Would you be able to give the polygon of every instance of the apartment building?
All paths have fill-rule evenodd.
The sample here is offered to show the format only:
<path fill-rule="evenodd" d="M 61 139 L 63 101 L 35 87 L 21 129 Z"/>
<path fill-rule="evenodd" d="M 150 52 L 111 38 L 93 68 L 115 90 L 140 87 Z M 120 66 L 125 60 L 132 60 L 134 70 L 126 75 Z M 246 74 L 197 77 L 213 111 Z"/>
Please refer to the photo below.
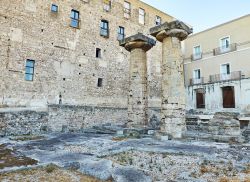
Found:
<path fill-rule="evenodd" d="M 192 35 L 183 43 L 185 71 L 185 81 L 187 100 L 187 108 L 191 113 L 206 114 L 224 111 L 227 112 L 235 112 L 243 114 L 241 120 L 250 120 L 250 118 L 245 115 L 250 113 L 250 33 L 250 15 L 247 15 L 206 30 Z"/>

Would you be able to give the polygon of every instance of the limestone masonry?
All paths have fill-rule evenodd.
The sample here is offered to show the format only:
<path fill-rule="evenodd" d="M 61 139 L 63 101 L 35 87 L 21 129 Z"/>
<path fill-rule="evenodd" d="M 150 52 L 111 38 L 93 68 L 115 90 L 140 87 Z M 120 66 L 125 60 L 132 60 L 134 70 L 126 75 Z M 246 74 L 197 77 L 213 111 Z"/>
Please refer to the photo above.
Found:
<path fill-rule="evenodd" d="M 0 94 L 1 125 L 3 133 L 7 134 L 15 131 L 7 128 L 14 128 L 10 123 L 17 123 L 28 128 L 16 130 L 16 134 L 23 134 L 41 130 L 56 131 L 68 130 L 73 127 L 75 131 L 88 126 L 108 123 L 125 124 L 130 121 L 137 120 L 131 125 L 148 125 L 154 128 L 160 128 L 160 115 L 162 95 L 162 71 L 162 43 L 154 41 L 150 34 L 149 29 L 162 24 L 162 22 L 172 22 L 174 18 L 138 0 L 128 1 L 75 0 L 71 1 L 39 1 L 25 0 L 14 3 L 4 0 L 0 2 L 0 44 L 1 48 L 0 57 L 1 81 Z M 149 47 L 138 49 L 120 47 L 119 41 L 139 33 L 150 37 Z M 43 112 L 47 113 L 46 119 L 41 123 L 37 120 L 36 130 L 28 125 L 35 119 L 24 113 L 26 112 L 37 113 Z M 15 119 L 8 119 L 11 114 L 16 117 L 18 113 L 24 117 L 14 122 Z M 55 106 L 63 112 L 58 115 L 57 109 L 51 106 Z M 94 108 L 90 113 L 88 108 Z"/>

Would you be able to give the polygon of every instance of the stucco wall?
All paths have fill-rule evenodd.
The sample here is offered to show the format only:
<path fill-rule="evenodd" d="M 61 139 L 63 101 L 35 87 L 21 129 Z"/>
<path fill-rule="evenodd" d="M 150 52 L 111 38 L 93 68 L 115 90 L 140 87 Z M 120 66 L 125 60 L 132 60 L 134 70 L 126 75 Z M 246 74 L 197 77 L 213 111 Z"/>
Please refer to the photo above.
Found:
<path fill-rule="evenodd" d="M 187 98 L 186 96 L 187 110 L 195 109 L 198 112 L 209 113 L 222 112 L 231 112 L 246 113 L 250 114 L 250 103 L 248 98 L 250 98 L 250 79 L 242 79 L 244 80 L 236 81 L 222 82 L 218 83 L 210 84 L 199 85 L 186 87 L 186 92 Z M 232 86 L 234 87 L 235 97 L 235 108 L 223 108 L 223 104 L 222 91 L 221 87 Z M 197 109 L 196 106 L 196 91 L 194 90 L 201 88 L 205 90 L 205 109 Z"/>

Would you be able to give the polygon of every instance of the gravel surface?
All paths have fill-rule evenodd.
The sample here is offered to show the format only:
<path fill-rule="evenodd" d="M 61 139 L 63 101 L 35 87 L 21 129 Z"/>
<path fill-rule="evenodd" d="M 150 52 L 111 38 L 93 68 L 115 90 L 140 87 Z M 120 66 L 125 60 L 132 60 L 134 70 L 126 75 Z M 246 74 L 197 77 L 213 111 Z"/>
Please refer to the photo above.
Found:
<path fill-rule="evenodd" d="M 176 181 L 180 182 L 195 181 L 199 182 L 206 181 L 235 181 L 250 182 L 250 144 L 230 144 L 210 142 L 190 141 L 161 141 L 150 138 L 114 140 L 112 135 L 100 135 L 87 133 L 89 134 L 56 134 L 44 135 L 41 137 L 32 137 L 32 140 L 12 140 L 6 137 L 0 139 L 0 145 L 3 144 L 7 148 L 13 150 L 20 155 L 36 160 L 38 163 L 30 167 L 36 167 L 39 165 L 47 165 L 51 163 L 63 168 L 67 171 L 71 168 L 81 174 L 86 174 L 102 180 L 114 179 L 112 181 L 124 182 L 126 181 L 131 182 L 131 179 L 144 179 L 147 181 Z M 0 170 L 1 174 L 6 174 L 6 172 L 25 168 L 25 166 L 15 166 L 7 167 L 7 166 Z"/>

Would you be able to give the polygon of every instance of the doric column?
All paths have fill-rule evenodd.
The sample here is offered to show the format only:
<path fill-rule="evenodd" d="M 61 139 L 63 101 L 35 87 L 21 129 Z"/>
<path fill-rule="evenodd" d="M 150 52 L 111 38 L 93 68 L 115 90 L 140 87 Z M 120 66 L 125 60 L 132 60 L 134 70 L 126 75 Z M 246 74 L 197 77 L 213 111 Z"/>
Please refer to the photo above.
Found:
<path fill-rule="evenodd" d="M 162 75 L 162 95 L 161 118 L 161 132 L 165 133 L 175 138 L 181 138 L 183 133 L 186 131 L 185 114 L 185 93 L 184 82 L 183 65 L 183 61 L 180 41 L 186 39 L 189 34 L 192 33 L 192 29 L 190 28 L 182 22 L 178 21 L 174 21 L 169 23 L 167 22 L 160 26 L 154 27 L 150 29 L 150 34 L 155 37 L 158 41 L 162 42 L 162 69 L 161 67 Z"/>
<path fill-rule="evenodd" d="M 142 126 L 147 125 L 148 119 L 148 95 L 147 72 L 147 57 L 146 52 L 152 48 L 155 44 L 154 40 L 147 37 L 140 33 L 136 34 L 136 35 L 129 37 L 124 40 L 120 41 L 120 46 L 124 46 L 126 50 L 130 52 L 129 80 L 128 111 L 128 121 L 127 126 L 131 128 L 138 126 Z"/>

